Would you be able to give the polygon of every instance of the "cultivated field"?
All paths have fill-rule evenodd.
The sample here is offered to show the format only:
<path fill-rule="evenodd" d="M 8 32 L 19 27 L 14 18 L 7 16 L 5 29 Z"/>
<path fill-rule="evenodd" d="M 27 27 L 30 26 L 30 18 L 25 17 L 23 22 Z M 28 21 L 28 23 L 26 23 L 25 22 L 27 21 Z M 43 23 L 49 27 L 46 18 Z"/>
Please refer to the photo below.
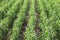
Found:
<path fill-rule="evenodd" d="M 60 40 L 60 0 L 0 0 L 0 40 Z"/>

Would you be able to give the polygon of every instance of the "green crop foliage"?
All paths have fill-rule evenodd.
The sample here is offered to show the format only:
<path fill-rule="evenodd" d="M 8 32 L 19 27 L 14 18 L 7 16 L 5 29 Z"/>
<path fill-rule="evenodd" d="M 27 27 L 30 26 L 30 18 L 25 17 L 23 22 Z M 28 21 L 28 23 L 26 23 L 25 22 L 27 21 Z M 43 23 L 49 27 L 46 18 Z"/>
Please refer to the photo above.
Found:
<path fill-rule="evenodd" d="M 60 0 L 0 0 L 0 40 L 60 40 Z"/>
<path fill-rule="evenodd" d="M 27 26 L 26 31 L 24 35 L 25 35 L 24 39 L 27 40 L 36 40 L 35 35 L 36 35 L 34 30 L 36 21 L 35 9 L 34 5 L 35 7 L 35 0 L 30 0 L 31 3 L 30 4 L 29 17 Z"/>
<path fill-rule="evenodd" d="M 22 27 L 22 25 L 24 22 L 25 16 L 27 9 L 28 0 L 24 0 L 24 2 L 22 6 L 22 7 L 17 15 L 17 18 L 14 22 L 11 34 L 10 39 L 11 40 L 18 40 L 18 37 Z"/>
<path fill-rule="evenodd" d="M 7 12 L 7 17 L 2 20 L 1 19 L 0 28 L 0 40 L 3 40 L 4 39 L 6 34 L 9 30 L 9 27 L 12 22 L 12 21 L 16 15 L 17 14 L 17 10 L 21 7 L 18 6 L 20 6 L 20 2 L 18 2 L 21 0 L 19 0 L 17 1 L 16 1 L 15 5 L 13 5 L 11 9 Z"/>
<path fill-rule="evenodd" d="M 7 12 L 12 6 L 15 2 L 17 0 L 12 0 L 8 2 L 7 1 L 4 5 L 3 3 L 4 6 L 0 7 L 0 20 L 1 20 L 5 17 Z"/>
<path fill-rule="evenodd" d="M 50 33 L 48 25 L 48 21 L 46 13 L 45 13 L 42 0 L 37 0 L 37 5 L 39 6 L 37 6 L 39 14 L 40 21 L 39 26 L 42 30 L 42 33 L 40 38 L 38 39 L 43 40 L 50 40 Z"/>

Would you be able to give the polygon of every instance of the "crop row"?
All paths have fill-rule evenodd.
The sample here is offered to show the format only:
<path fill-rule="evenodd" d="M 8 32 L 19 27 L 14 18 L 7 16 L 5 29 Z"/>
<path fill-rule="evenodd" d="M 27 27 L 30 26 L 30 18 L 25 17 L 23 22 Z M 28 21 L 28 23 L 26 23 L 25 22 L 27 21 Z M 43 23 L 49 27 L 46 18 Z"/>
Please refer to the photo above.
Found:
<path fill-rule="evenodd" d="M 54 19 L 55 17 L 54 22 L 55 20 L 54 24 L 55 28 L 54 26 L 56 32 L 56 36 L 58 39 L 59 40 L 60 38 L 59 39 L 60 35 L 60 26 L 59 28 L 60 24 L 60 15 L 59 17 L 60 13 L 59 9 L 60 11 L 60 6 L 59 1 L 57 4 L 57 2 L 53 0 L 51 1 L 50 2 L 52 10 L 55 12 L 54 16 L 55 14 Z M 52 6 L 52 4 L 53 4 L 53 5 Z"/>
<path fill-rule="evenodd" d="M 10 8 L 6 15 L 8 16 L 6 17 L 2 20 L 1 19 L 0 26 L 0 40 L 5 40 L 3 39 L 7 36 L 6 35 L 8 32 L 10 28 L 10 26 L 12 22 L 13 21 L 15 16 L 16 16 L 17 12 L 17 9 L 18 11 L 21 5 L 19 5 L 23 3 L 19 2 L 21 1 L 20 0 L 16 1 L 16 3 L 12 6 L 11 10 Z"/>
<path fill-rule="evenodd" d="M 34 28 L 35 29 L 36 18 L 35 11 L 35 0 L 30 0 L 30 5 L 29 12 L 29 16 L 27 25 L 26 32 L 24 34 L 24 39 L 27 40 L 35 40 L 36 39 L 35 36 L 36 36 L 35 32 Z"/>
<path fill-rule="evenodd" d="M 52 6 L 52 2 L 49 2 L 49 1 L 44 0 L 42 1 L 42 0 L 37 0 L 37 5 L 38 7 L 37 7 L 38 8 L 38 11 L 40 13 L 40 24 L 39 24 L 39 27 L 42 29 L 42 34 L 41 34 L 42 37 L 40 37 L 41 40 L 51 40 L 51 39 L 53 40 L 55 36 L 56 37 L 56 29 L 57 29 L 56 20 L 59 21 L 57 20 L 57 14 L 55 10 L 53 10 L 53 8 L 51 6 Z M 40 2 L 41 2 L 41 3 Z M 54 3 L 54 2 L 53 3 Z M 54 4 L 55 5 L 55 4 Z"/>
<path fill-rule="evenodd" d="M 48 21 L 47 16 L 44 10 L 43 1 L 41 0 L 37 0 L 37 7 L 39 14 L 39 20 L 40 18 L 39 26 L 42 30 L 41 34 L 40 37 L 41 35 L 40 39 L 43 40 L 50 40 L 50 36 L 49 38 L 50 34 L 49 36 L 50 33 L 48 25 Z"/>
<path fill-rule="evenodd" d="M 28 0 L 24 0 L 24 2 L 18 14 L 17 13 L 17 18 L 14 22 L 13 27 L 11 33 L 10 40 L 18 40 L 18 37 L 19 35 L 24 22 L 27 9 L 28 4 L 27 6 L 28 2 Z"/>

